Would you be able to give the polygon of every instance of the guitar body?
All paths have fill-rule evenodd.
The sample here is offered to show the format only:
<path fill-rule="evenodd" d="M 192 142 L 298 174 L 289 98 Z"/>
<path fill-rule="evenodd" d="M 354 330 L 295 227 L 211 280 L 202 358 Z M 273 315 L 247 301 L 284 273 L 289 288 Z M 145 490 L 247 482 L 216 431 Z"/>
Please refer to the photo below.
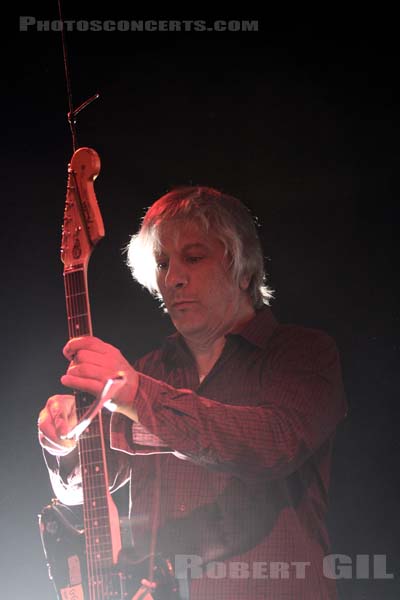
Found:
<path fill-rule="evenodd" d="M 81 524 L 75 523 L 76 517 L 70 509 L 54 499 L 51 504 L 43 508 L 39 518 L 40 533 L 47 564 L 49 577 L 54 586 L 57 600 L 90 600 L 88 581 L 86 548 L 84 532 L 81 528 Z M 101 598 L 119 600 L 179 600 L 178 587 L 170 563 L 159 556 L 135 559 L 133 549 L 127 549 L 123 554 L 124 558 L 123 563 L 112 566 L 108 572 L 102 572 L 101 593 Z M 148 579 L 150 567 L 153 575 L 152 579 L 157 586 L 150 593 L 147 587 L 142 585 L 142 580 Z"/>
<path fill-rule="evenodd" d="M 63 506 L 56 501 L 44 508 L 39 516 L 39 527 L 44 551 L 47 562 L 49 577 L 53 583 L 58 600 L 82 599 L 88 597 L 88 593 L 86 584 L 87 576 L 85 549 L 85 540 L 83 532 L 67 520 L 72 516 L 66 515 Z"/>
<path fill-rule="evenodd" d="M 49 570 L 59 600 L 179 600 L 176 581 L 170 564 L 157 555 L 140 558 L 134 556 L 134 550 L 120 552 L 122 548 L 118 511 L 109 491 L 109 486 L 105 444 L 101 414 L 97 414 L 79 435 L 77 440 L 83 495 L 82 525 L 79 529 L 70 519 L 69 509 L 56 501 L 44 508 L 39 518 L 40 532 Z M 104 235 L 104 226 L 94 191 L 93 183 L 100 170 L 100 160 L 96 152 L 89 148 L 80 148 L 73 154 L 68 171 L 67 195 L 65 205 L 61 251 L 61 258 L 64 265 L 64 279 L 69 338 L 92 335 L 92 328 L 87 280 L 87 267 L 93 248 Z M 75 392 L 75 402 L 78 421 L 84 417 L 97 400 L 85 393 Z"/>

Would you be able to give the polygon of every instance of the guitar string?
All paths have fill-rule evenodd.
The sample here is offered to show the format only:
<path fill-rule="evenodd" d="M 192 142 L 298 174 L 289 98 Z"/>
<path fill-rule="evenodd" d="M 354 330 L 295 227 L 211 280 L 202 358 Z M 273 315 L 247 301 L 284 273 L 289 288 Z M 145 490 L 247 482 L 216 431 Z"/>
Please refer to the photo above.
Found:
<path fill-rule="evenodd" d="M 91 491 L 95 492 L 98 485 L 90 473 L 94 471 L 92 466 L 87 472 L 82 474 L 85 479 L 85 488 L 88 492 L 84 507 L 84 514 L 86 541 L 88 548 L 87 566 L 88 570 L 88 578 L 92 596 L 100 591 L 104 599 L 106 593 L 104 586 L 108 586 L 108 570 L 104 568 L 105 556 L 110 555 L 110 542 L 104 543 L 104 535 L 91 530 L 89 515 L 89 504 L 93 502 Z M 76 270 L 66 275 L 67 303 L 67 310 L 69 314 L 69 331 L 70 337 L 90 332 L 90 322 L 88 308 L 88 299 L 85 293 L 84 274 L 82 270 Z M 80 447 L 81 456 L 85 459 L 86 469 L 90 466 L 86 457 L 93 451 L 98 451 L 93 442 L 94 438 L 91 434 L 89 439 L 81 440 Z M 105 488 L 104 473 L 103 468 L 102 479 L 103 493 Z M 93 430 L 98 428 L 98 422 L 93 422 Z M 96 514 L 96 522 L 100 524 L 100 515 Z M 109 522 L 106 527 L 106 533 L 110 534 Z M 97 545 L 96 539 L 102 540 Z M 98 551 L 101 558 L 96 557 Z M 107 557 L 108 562 L 112 560 Z M 107 539 L 111 540 L 108 534 Z M 97 505 L 96 510 L 99 510 Z"/>
<path fill-rule="evenodd" d="M 77 336 L 77 330 L 79 326 L 77 300 L 77 291 L 79 288 L 79 278 L 78 271 L 73 271 L 67 274 L 67 279 L 69 291 L 69 307 L 71 312 L 69 316 L 70 334 L 71 338 Z M 83 507 L 83 514 L 85 537 L 85 541 L 86 543 L 87 510 L 87 498 L 84 498 Z M 89 555 L 86 556 L 87 568 L 87 577 L 89 583 L 92 576 L 92 567 L 89 559 Z M 79 440 L 79 454 L 81 465 L 82 463 L 84 449 L 82 440 Z M 84 484 L 85 476 L 84 468 L 82 469 L 83 490 L 84 496 L 86 487 Z M 78 399 L 77 397 L 77 415 L 79 419 L 81 412 Z"/>
<path fill-rule="evenodd" d="M 76 336 L 76 326 L 77 325 L 76 318 L 77 313 L 76 304 L 76 284 L 75 280 L 77 276 L 75 271 L 71 271 L 64 274 L 67 302 L 67 312 L 69 336 L 71 338 Z M 84 498 L 83 507 L 83 516 L 84 526 L 87 521 L 85 512 L 86 510 Z M 89 563 L 87 560 L 87 578 L 90 579 L 91 575 L 91 568 Z M 78 444 L 79 450 L 80 462 L 83 450 L 83 449 L 80 441 Z M 77 416 L 80 417 L 79 410 L 79 406 L 77 406 Z M 84 478 L 84 474 L 82 471 L 82 479 Z"/>
<path fill-rule="evenodd" d="M 97 443 L 100 439 L 99 417 L 95 418 L 82 440 L 83 454 L 87 471 L 85 475 L 85 488 L 87 493 L 86 504 L 86 544 L 90 562 L 91 572 L 90 582 L 91 594 L 95 600 L 106 597 L 106 587 L 108 588 L 108 566 L 110 551 L 110 538 L 109 523 L 106 532 L 108 542 L 105 542 L 104 534 L 100 537 L 96 524 L 103 522 L 101 499 L 96 489 L 94 478 L 95 468 L 99 466 L 99 444 Z M 90 333 L 89 306 L 84 278 L 85 274 L 81 272 L 78 277 L 82 279 L 82 288 L 86 293 L 81 298 L 86 305 L 87 327 L 83 333 Z M 102 480 L 102 499 L 104 503 L 105 487 L 105 482 Z M 85 319 L 83 314 L 79 319 Z"/>
<path fill-rule="evenodd" d="M 89 506 L 92 501 L 90 491 L 90 478 L 87 469 L 89 468 L 87 456 L 88 454 L 88 441 L 82 438 L 79 442 L 80 458 L 81 462 L 84 466 L 82 476 L 84 484 L 83 488 L 85 492 L 84 505 L 84 522 L 88 579 L 89 594 L 92 599 L 95 600 L 100 592 L 99 584 L 102 580 L 101 573 L 98 562 L 95 559 L 93 544 L 93 534 L 89 517 Z M 84 281 L 84 274 L 80 271 L 76 271 L 72 274 L 71 281 L 72 284 L 71 288 L 73 313 L 73 318 L 71 323 L 73 335 L 89 333 L 90 325 L 87 313 L 87 322 L 85 325 L 85 314 L 89 311 L 81 309 L 87 302 L 87 296 L 82 294 L 85 290 Z M 80 406 L 81 412 L 84 407 Z"/>

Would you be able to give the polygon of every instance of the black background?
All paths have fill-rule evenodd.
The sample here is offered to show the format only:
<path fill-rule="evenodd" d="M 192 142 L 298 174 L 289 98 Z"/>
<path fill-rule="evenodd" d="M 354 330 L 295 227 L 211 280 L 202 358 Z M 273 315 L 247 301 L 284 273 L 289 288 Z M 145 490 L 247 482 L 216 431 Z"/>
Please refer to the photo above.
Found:
<path fill-rule="evenodd" d="M 389 14 L 380 22 L 371 14 L 366 26 L 327 14 L 315 25 L 306 17 L 289 23 L 251 11 L 244 18 L 228 11 L 207 20 L 258 19 L 259 32 L 76 32 L 66 33 L 75 106 L 97 92 L 102 96 L 78 117 L 78 143 L 96 148 L 103 165 L 95 187 L 107 232 L 91 259 L 89 280 L 95 333 L 133 358 L 154 347 L 171 328 L 155 302 L 131 280 L 121 252 L 148 205 L 175 184 L 213 185 L 244 200 L 259 218 L 270 283 L 277 293 L 272 308 L 281 320 L 323 329 L 333 336 L 340 348 L 349 406 L 348 418 L 338 430 L 333 468 L 329 524 L 334 552 L 349 556 L 355 566 L 357 554 L 387 555 L 387 569 L 395 579 L 353 578 L 338 580 L 342 600 L 396 600 L 400 593 L 398 493 L 399 482 L 398 399 L 399 317 L 397 271 L 399 129 L 398 54 Z M 59 254 L 67 165 L 72 154 L 60 32 L 20 31 L 17 16 L 7 27 L 13 34 L 4 51 L 2 76 L 6 91 L 2 112 L 3 147 L 2 170 L 2 387 L 0 516 L 2 597 L 53 599 L 37 528 L 37 514 L 52 495 L 36 437 L 37 413 L 49 395 L 64 390 L 58 380 L 67 365 L 60 351 L 67 338 L 61 264 Z M 118 3 L 101 10 L 92 2 L 65 5 L 65 19 L 194 19 L 179 11 L 171 16 L 119 9 Z M 40 9 L 18 7 L 16 13 L 57 20 L 57 3 L 41 3 Z"/>

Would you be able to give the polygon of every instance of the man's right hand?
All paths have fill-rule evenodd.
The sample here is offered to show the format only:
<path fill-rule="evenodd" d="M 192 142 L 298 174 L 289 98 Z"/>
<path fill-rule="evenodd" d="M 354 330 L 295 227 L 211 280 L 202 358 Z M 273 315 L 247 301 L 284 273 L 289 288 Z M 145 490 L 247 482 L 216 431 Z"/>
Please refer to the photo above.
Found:
<path fill-rule="evenodd" d="M 77 421 L 75 403 L 75 399 L 73 395 L 54 395 L 49 398 L 45 407 L 40 411 L 38 422 L 38 427 L 39 441 L 42 447 L 55 456 L 64 456 L 70 453 L 76 447 L 76 440 L 61 439 L 65 435 L 76 425 Z"/>

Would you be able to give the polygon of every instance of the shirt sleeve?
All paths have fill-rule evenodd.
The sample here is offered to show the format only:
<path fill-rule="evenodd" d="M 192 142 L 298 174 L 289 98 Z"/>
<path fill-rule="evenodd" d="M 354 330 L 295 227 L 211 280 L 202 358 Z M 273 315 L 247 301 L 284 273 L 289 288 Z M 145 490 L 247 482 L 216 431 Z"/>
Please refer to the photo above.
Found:
<path fill-rule="evenodd" d="M 249 475 L 262 473 L 269 479 L 285 477 L 294 471 L 333 435 L 336 427 L 346 414 L 346 404 L 343 389 L 339 357 L 335 343 L 327 334 L 313 333 L 307 336 L 289 338 L 279 345 L 269 359 L 261 376 L 261 403 L 252 407 L 245 397 L 240 405 L 229 405 L 206 398 L 189 389 L 178 389 L 144 374 L 139 375 L 139 387 L 136 399 L 136 407 L 140 423 L 150 432 L 159 437 L 169 449 L 199 464 L 238 475 Z M 132 454 L 138 452 L 128 424 L 124 423 L 128 435 L 121 437 L 121 423 L 126 418 L 115 414 L 119 436 L 112 433 L 112 446 Z"/>

